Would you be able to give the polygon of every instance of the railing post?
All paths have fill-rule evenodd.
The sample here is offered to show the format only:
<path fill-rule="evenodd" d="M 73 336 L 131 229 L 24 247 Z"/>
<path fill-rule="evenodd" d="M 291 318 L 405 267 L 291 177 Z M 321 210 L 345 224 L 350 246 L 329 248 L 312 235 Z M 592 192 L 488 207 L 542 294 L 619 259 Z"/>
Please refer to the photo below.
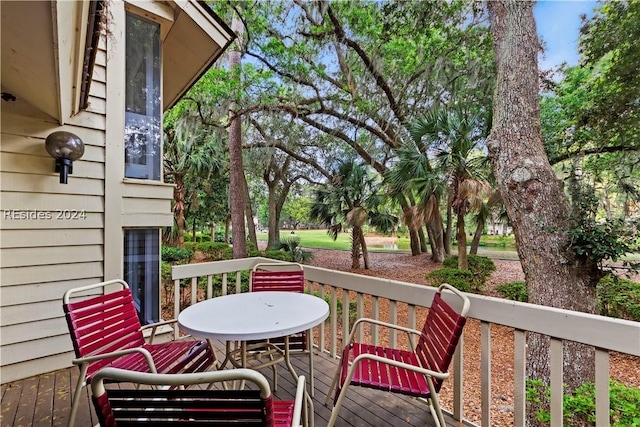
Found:
<path fill-rule="evenodd" d="M 464 415 L 463 377 L 464 373 L 463 363 L 464 357 L 463 358 L 464 336 L 461 335 L 453 357 L 454 365 L 453 388 L 453 415 L 454 419 L 461 421 Z"/>
<path fill-rule="evenodd" d="M 491 426 L 491 402 L 492 398 L 491 385 L 491 379 L 492 375 L 491 370 L 491 324 L 487 322 L 482 322 L 481 325 L 481 403 L 482 409 L 481 422 L 483 426 Z"/>
<path fill-rule="evenodd" d="M 526 334 L 524 331 L 515 329 L 514 332 L 514 427 L 525 427 L 526 411 Z"/>
<path fill-rule="evenodd" d="M 551 338 L 550 345 L 550 390 L 551 394 L 550 401 L 550 425 L 553 427 L 557 426 L 562 427 L 563 423 L 563 341 L 559 339 Z"/>
<path fill-rule="evenodd" d="M 610 425 L 609 412 L 610 414 L 609 379 L 610 366 L 609 351 L 597 348 L 595 350 L 595 390 L 596 412 L 596 420 L 595 424 L 598 426 L 608 427 Z"/>

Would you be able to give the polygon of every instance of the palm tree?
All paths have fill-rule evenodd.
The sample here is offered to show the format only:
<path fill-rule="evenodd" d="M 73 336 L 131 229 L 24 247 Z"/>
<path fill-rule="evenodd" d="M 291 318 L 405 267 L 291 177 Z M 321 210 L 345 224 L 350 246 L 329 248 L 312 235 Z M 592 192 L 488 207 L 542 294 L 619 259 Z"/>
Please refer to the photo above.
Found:
<path fill-rule="evenodd" d="M 442 262 L 444 258 L 444 245 L 442 219 L 439 204 L 445 188 L 440 178 L 434 170 L 426 154 L 421 152 L 415 144 L 404 144 L 398 151 L 398 162 L 385 176 L 385 184 L 389 195 L 394 198 L 404 195 L 409 196 L 417 203 L 409 209 L 404 211 L 403 221 L 410 230 L 416 231 L 426 224 L 432 254 L 431 258 L 437 262 Z"/>
<path fill-rule="evenodd" d="M 174 191 L 174 219 L 176 227 L 175 243 L 179 246 L 184 246 L 184 231 L 186 227 L 186 210 L 187 200 L 197 197 L 198 191 L 205 190 L 205 185 L 214 176 L 222 173 L 225 158 L 219 139 L 205 128 L 200 128 L 190 132 L 177 131 L 172 122 L 166 124 L 164 130 L 166 135 L 163 153 L 163 164 L 165 180 L 175 184 Z"/>
<path fill-rule="evenodd" d="M 347 227 L 351 227 L 352 239 L 351 243 L 352 261 L 352 268 L 360 268 L 360 256 L 364 258 L 364 268 L 369 269 L 369 263 L 368 254 L 362 226 L 369 225 L 381 232 L 389 232 L 397 225 L 398 219 L 386 210 L 386 200 L 377 190 L 380 184 L 379 177 L 372 173 L 369 168 L 352 160 L 348 160 L 339 164 L 328 187 L 316 189 L 315 198 L 310 210 L 310 218 L 328 226 L 328 234 L 335 240 L 340 232 Z"/>
<path fill-rule="evenodd" d="M 411 129 L 412 135 L 417 142 L 426 136 L 435 162 L 438 173 L 442 176 L 448 187 L 451 195 L 451 207 L 453 212 L 457 217 L 457 232 L 456 237 L 458 248 L 458 267 L 464 270 L 468 269 L 466 245 L 466 235 L 464 218 L 467 213 L 478 210 L 481 206 L 485 195 L 489 192 L 490 186 L 483 175 L 487 169 L 487 163 L 486 154 L 480 149 L 480 143 L 484 141 L 488 127 L 488 122 L 482 119 L 479 114 L 467 113 L 460 109 L 449 111 L 437 109 L 432 111 L 414 124 Z"/>

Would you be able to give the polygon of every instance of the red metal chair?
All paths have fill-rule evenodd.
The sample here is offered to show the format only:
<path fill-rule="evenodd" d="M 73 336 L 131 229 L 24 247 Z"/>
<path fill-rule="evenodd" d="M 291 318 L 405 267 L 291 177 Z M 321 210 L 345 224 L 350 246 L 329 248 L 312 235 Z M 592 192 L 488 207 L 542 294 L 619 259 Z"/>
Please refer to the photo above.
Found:
<path fill-rule="evenodd" d="M 91 384 L 93 401 L 101 427 L 112 427 L 138 425 L 181 425 L 190 424 L 224 426 L 258 426 L 299 427 L 303 418 L 306 426 L 307 411 L 304 405 L 304 394 L 305 380 L 303 376 L 299 377 L 294 401 L 279 401 L 274 399 L 267 380 L 261 373 L 250 369 L 233 369 L 198 373 L 176 374 L 162 374 L 142 373 L 112 368 L 104 368 L 96 374 Z M 223 389 L 212 389 L 215 382 L 238 381 L 255 384 L 258 389 L 227 390 L 223 383 Z M 124 383 L 133 383 L 136 387 L 106 388 L 105 381 Z M 207 385 L 208 387 L 196 387 L 199 385 Z"/>
<path fill-rule="evenodd" d="M 438 395 L 443 382 L 450 375 L 447 371 L 462 332 L 470 302 L 466 296 L 448 284 L 442 284 L 435 294 L 422 331 L 406 328 L 372 319 L 362 318 L 356 321 L 344 349 L 341 361 L 327 395 L 325 405 L 329 403 L 332 392 L 335 388 L 334 405 L 328 427 L 332 427 L 335 423 L 349 386 L 367 387 L 426 399 L 435 422 L 441 427 L 446 427 L 439 402 Z M 412 350 L 407 350 L 377 346 L 353 341 L 356 331 L 366 323 L 393 328 L 407 333 Z M 459 311 L 454 310 L 442 297 L 442 292 L 445 288 L 461 299 L 461 307 Z M 413 335 L 419 336 L 417 346 L 413 347 Z"/>
<path fill-rule="evenodd" d="M 141 326 L 130 289 L 127 283 L 121 280 L 113 280 L 68 290 L 63 297 L 63 306 L 76 357 L 73 361 L 81 370 L 73 398 L 68 426 L 74 426 L 81 391 L 84 385 L 90 383 L 98 370 L 105 367 L 114 367 L 133 371 L 159 373 L 201 372 L 208 369 L 216 362 L 213 350 L 207 341 L 183 340 L 152 344 L 158 326 L 175 323 L 175 320 L 165 321 L 145 326 Z M 149 344 L 145 340 L 143 330 L 150 329 Z M 100 295 L 85 295 L 101 290 Z M 81 299 L 76 298 L 81 295 L 86 296 Z M 109 292 L 113 287 L 118 290 Z"/>
<path fill-rule="evenodd" d="M 260 263 L 255 265 L 251 274 L 250 287 L 251 292 L 271 291 L 304 292 L 304 271 L 302 265 L 295 263 Z M 252 358 L 256 360 L 269 360 L 253 366 L 254 370 L 272 365 L 274 372 L 274 390 L 277 390 L 277 379 L 276 366 L 282 359 L 281 354 L 284 350 L 285 342 L 285 336 L 265 341 L 252 341 L 245 344 L 245 360 Z M 314 397 L 313 356 L 311 339 L 312 334 L 306 331 L 289 336 L 289 355 L 308 355 L 310 384 L 310 395 Z M 238 359 L 242 356 L 241 348 L 233 352 L 232 362 L 239 367 Z"/>

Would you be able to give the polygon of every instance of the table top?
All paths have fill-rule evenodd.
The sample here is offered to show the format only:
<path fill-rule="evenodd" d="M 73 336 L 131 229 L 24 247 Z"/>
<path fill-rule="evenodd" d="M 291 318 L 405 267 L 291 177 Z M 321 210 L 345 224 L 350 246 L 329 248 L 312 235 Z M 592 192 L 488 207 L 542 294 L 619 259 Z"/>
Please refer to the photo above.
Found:
<path fill-rule="evenodd" d="M 329 306 L 322 298 L 303 293 L 267 291 L 269 292 L 252 292 L 228 295 L 205 300 L 187 308 L 178 315 L 178 322 L 182 330 L 197 337 L 230 341 L 241 341 L 265 339 L 280 337 L 307 330 L 323 322 L 329 316 Z"/>

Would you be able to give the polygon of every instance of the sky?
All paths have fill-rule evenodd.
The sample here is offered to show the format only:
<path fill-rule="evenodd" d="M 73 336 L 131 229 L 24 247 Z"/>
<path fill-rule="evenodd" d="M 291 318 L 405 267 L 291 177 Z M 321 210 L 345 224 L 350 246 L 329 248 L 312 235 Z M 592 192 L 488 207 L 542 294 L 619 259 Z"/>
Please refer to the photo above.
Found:
<path fill-rule="evenodd" d="M 540 66 L 544 69 L 554 68 L 564 62 L 571 66 L 577 64 L 579 59 L 578 50 L 578 40 L 580 24 L 580 14 L 586 14 L 592 16 L 592 9 L 598 6 L 597 1 L 571 0 L 541 0 L 535 5 L 534 10 L 538 33 L 546 43 L 547 51 L 544 57 L 540 57 Z"/>

